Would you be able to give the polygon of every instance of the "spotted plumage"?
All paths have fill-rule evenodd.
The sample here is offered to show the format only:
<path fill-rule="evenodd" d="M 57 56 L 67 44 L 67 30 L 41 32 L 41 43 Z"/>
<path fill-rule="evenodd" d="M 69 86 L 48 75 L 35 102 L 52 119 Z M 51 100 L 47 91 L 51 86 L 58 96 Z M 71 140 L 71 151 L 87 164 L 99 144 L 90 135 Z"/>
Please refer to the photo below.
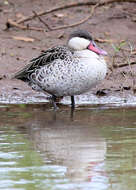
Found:
<path fill-rule="evenodd" d="M 29 64 L 20 71 L 14 75 L 14 77 L 28 83 L 34 90 L 44 91 L 50 93 L 53 97 L 71 96 L 72 104 L 74 108 L 74 95 L 78 95 L 84 93 L 88 91 L 101 80 L 105 77 L 107 68 L 104 60 L 102 56 L 106 54 L 104 51 L 97 47 L 93 41 L 91 36 L 89 32 L 79 30 L 72 33 L 69 38 L 67 46 L 59 46 L 51 48 L 44 52 L 38 57 L 31 60 Z"/>

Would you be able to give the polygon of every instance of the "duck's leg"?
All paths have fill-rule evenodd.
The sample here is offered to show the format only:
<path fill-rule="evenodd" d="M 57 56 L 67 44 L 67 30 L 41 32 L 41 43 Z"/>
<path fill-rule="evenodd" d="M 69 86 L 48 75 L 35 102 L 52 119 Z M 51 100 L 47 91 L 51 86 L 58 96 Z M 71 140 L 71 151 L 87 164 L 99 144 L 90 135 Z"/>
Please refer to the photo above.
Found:
<path fill-rule="evenodd" d="M 56 96 L 54 95 L 53 94 L 51 98 L 54 109 L 55 110 L 59 109 L 58 108 L 56 104 Z"/>
<path fill-rule="evenodd" d="M 74 109 L 75 107 L 75 103 L 74 96 L 71 96 L 71 108 Z"/>

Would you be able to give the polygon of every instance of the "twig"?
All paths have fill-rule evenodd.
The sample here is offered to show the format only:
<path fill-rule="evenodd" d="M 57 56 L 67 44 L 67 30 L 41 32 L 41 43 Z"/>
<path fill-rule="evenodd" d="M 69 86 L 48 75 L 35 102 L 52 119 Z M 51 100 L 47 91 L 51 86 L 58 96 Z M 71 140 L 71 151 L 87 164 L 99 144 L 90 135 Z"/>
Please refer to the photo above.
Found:
<path fill-rule="evenodd" d="M 93 16 L 93 15 L 95 8 L 99 6 L 99 3 L 98 3 L 92 7 L 90 15 L 88 16 L 84 19 L 72 24 L 68 25 L 61 26 L 52 28 L 52 30 L 56 30 L 63 29 L 70 27 L 74 27 L 84 23 Z"/>
<path fill-rule="evenodd" d="M 19 28 L 25 30 L 29 29 L 32 30 L 40 31 L 44 31 L 44 29 L 42 28 L 32 27 L 19 24 L 16 22 L 10 19 L 9 18 L 6 24 L 8 29 L 9 28 L 11 27 L 11 26 Z M 6 29 L 5 28 L 5 30 L 6 30 Z"/>
<path fill-rule="evenodd" d="M 99 3 L 99 6 L 104 6 L 102 5 L 110 4 L 114 2 L 134 2 L 135 4 L 136 0 L 105 0 L 100 2 L 98 1 L 99 2 L 94 2 L 89 0 L 88 2 L 84 2 L 72 3 L 67 5 L 63 5 L 59 7 L 56 7 L 52 9 L 50 9 L 46 11 L 42 11 L 36 14 L 39 16 L 46 15 L 50 13 L 64 9 L 68 9 L 69 8 L 82 6 L 95 5 Z M 16 23 L 18 24 L 23 23 L 30 20 L 34 19 L 36 16 L 34 13 L 33 15 L 31 15 L 25 18 L 21 19 Z"/>
<path fill-rule="evenodd" d="M 27 27 L 23 25 L 19 24 L 16 22 L 10 19 L 9 18 L 6 24 L 8 29 L 9 28 L 12 26 L 22 29 L 27 29 Z"/>
<path fill-rule="evenodd" d="M 44 24 L 47 28 L 48 30 L 52 30 L 52 29 L 46 22 L 45 24 L 45 20 L 44 22 L 37 13 L 33 10 L 33 12 L 37 18 L 38 18 L 40 22 Z"/>
<path fill-rule="evenodd" d="M 129 66 L 131 65 L 135 65 L 136 63 L 136 62 L 129 62 L 131 63 L 126 63 L 118 65 L 114 65 L 114 68 L 119 68 Z"/>
<path fill-rule="evenodd" d="M 26 29 L 28 29 L 38 31 L 45 31 L 45 29 L 44 28 L 34 27 L 27 26 Z"/>
<path fill-rule="evenodd" d="M 106 39 L 96 38 L 94 39 L 96 42 L 103 43 L 113 43 L 114 40 L 112 39 Z"/>
<path fill-rule="evenodd" d="M 94 5 L 98 4 L 96 2 L 92 2 L 88 1 L 89 2 L 83 2 L 73 3 L 66 5 L 61 5 L 63 6 L 53 8 L 46 11 L 42 11 L 36 14 L 39 16 L 47 15 L 47 14 L 57 11 L 70 8 L 81 6 Z M 21 19 L 17 21 L 18 24 L 23 23 L 30 20 L 34 19 L 36 16 L 34 13 L 33 15 L 31 15 L 25 18 Z"/>

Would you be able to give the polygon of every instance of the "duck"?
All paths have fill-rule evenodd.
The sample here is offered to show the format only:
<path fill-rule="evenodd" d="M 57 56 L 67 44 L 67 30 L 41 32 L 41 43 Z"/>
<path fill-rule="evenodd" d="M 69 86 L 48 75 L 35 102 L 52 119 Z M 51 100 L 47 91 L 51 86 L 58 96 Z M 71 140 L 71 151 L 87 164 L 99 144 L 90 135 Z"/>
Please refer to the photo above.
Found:
<path fill-rule="evenodd" d="M 107 52 L 97 46 L 89 32 L 85 30 L 76 30 L 70 34 L 66 45 L 59 45 L 48 49 L 42 52 L 38 57 L 34 58 L 22 69 L 13 75 L 12 79 L 13 78 L 21 80 L 27 83 L 32 89 L 37 91 L 41 91 L 50 95 L 54 108 L 55 109 L 57 108 L 56 103 L 56 99 L 60 97 L 69 96 L 71 97 L 71 107 L 75 109 L 75 96 L 85 93 L 91 90 L 92 87 L 96 86 L 99 82 L 105 78 L 107 70 L 107 65 L 104 58 L 107 54 Z"/>

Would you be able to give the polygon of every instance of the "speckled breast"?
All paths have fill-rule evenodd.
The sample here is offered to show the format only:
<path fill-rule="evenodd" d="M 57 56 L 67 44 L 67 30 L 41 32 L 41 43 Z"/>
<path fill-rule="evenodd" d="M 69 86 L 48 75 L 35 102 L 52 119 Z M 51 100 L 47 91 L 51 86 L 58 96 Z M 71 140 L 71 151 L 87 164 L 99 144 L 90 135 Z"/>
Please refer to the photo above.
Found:
<path fill-rule="evenodd" d="M 76 58 L 71 62 L 58 60 L 47 66 L 46 65 L 39 70 L 39 75 L 36 76 L 36 80 L 39 86 L 40 86 L 46 91 L 51 94 L 58 96 L 65 96 L 78 95 L 87 92 L 101 80 L 105 77 L 107 69 L 104 59 L 98 59 L 94 58 L 90 59 L 86 58 Z"/>

